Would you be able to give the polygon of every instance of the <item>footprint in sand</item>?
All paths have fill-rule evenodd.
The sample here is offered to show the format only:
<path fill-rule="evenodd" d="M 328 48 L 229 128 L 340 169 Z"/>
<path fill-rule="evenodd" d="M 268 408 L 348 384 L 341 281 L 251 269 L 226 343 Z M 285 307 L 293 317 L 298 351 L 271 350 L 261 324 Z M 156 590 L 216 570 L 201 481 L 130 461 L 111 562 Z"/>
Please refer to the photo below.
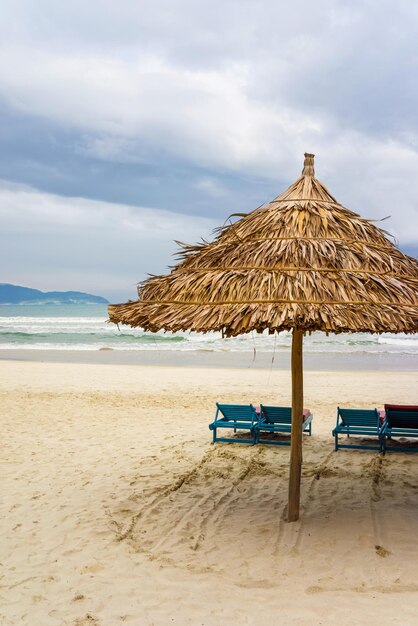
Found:
<path fill-rule="evenodd" d="M 375 545 L 376 554 L 384 558 L 390 555 L 391 553 L 390 551 L 379 545 Z"/>
<path fill-rule="evenodd" d="M 80 618 L 76 618 L 75 623 L 74 621 L 74 626 L 100 626 L 99 622 L 96 618 L 89 614 L 84 615 L 86 616 Z"/>
<path fill-rule="evenodd" d="M 271 518 L 280 520 L 287 484 L 280 480 L 282 472 L 276 457 L 266 460 L 262 448 L 257 451 L 227 447 L 211 449 L 198 459 L 184 464 L 172 475 L 173 449 L 159 457 L 159 471 L 165 479 L 162 483 L 155 485 L 146 484 L 129 498 L 129 507 L 125 501 L 114 511 L 109 512 L 110 521 L 120 541 L 126 539 L 137 552 L 145 553 L 150 558 L 196 571 L 206 571 L 211 568 L 222 572 L 232 558 L 238 569 L 248 568 L 248 558 L 259 576 L 266 577 L 263 568 L 264 558 L 275 552 L 280 522 L 275 533 L 271 528 Z M 231 541 L 229 556 L 225 556 L 224 536 L 239 537 L 239 548 Z M 257 532 L 254 531 L 254 519 L 257 520 Z M 163 472 L 165 462 L 170 466 Z M 141 474 L 147 475 L 141 467 Z"/>
<path fill-rule="evenodd" d="M 96 573 L 101 571 L 105 569 L 105 565 L 99 562 L 94 563 L 83 566 L 80 570 L 82 574 L 87 573 Z"/>

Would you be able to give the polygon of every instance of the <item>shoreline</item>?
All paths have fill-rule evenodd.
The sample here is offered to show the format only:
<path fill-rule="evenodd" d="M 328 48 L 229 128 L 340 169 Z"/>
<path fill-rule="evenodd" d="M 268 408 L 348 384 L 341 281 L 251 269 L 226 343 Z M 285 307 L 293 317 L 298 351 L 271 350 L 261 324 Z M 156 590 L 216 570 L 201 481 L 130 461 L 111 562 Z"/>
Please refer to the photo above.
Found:
<path fill-rule="evenodd" d="M 12 349 L 10 350 L 0 350 L 0 361 L 11 361 L 88 364 L 179 367 L 205 368 L 286 370 L 290 370 L 290 350 L 276 352 L 272 363 L 272 352 L 232 352 L 220 352 L 192 351 L 188 352 L 159 350 L 152 351 L 138 350 L 125 351 L 108 349 L 104 350 L 46 350 Z M 418 355 L 402 354 L 326 353 L 306 353 L 304 355 L 304 370 L 311 371 L 399 371 L 411 372 L 418 371 Z"/>

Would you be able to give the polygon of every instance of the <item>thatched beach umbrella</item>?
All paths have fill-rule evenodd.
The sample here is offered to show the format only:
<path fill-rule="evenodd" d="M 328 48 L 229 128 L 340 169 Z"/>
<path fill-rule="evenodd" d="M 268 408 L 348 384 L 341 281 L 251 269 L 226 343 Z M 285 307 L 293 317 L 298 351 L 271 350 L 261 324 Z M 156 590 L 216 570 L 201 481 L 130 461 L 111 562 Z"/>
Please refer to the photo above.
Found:
<path fill-rule="evenodd" d="M 151 331 L 221 331 L 224 336 L 234 336 L 252 331 L 273 333 L 292 329 L 292 424 L 288 514 L 288 521 L 298 520 L 302 455 L 303 378 L 302 365 L 302 338 L 307 331 L 393 333 L 409 333 L 418 331 L 418 261 L 400 252 L 379 228 L 367 220 L 343 207 L 314 176 L 314 155 L 306 153 L 302 176 L 283 193 L 269 203 L 246 215 L 231 225 L 220 228 L 214 241 L 191 246 L 181 244 L 180 261 L 168 275 L 150 277 L 138 287 L 139 301 L 109 306 L 110 321 L 139 327 Z"/>

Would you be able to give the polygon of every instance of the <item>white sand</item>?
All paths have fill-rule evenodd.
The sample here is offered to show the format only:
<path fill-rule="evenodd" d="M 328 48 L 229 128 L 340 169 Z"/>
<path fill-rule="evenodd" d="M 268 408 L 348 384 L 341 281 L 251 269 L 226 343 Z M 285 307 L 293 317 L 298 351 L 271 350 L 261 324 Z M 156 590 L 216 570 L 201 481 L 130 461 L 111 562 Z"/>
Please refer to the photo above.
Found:
<path fill-rule="evenodd" d="M 321 624 L 416 625 L 418 610 L 418 479 L 418 455 L 391 453 L 383 457 L 372 451 L 333 451 L 332 429 L 337 405 L 381 408 L 384 402 L 417 403 L 417 373 L 306 373 L 305 378 L 305 404 L 314 410 L 313 437 L 305 437 L 301 521 L 290 525 L 282 520 L 287 494 L 289 447 L 212 444 L 207 424 L 213 418 L 215 401 L 290 404 L 290 380 L 287 372 L 38 363 L 0 362 L 2 445 L 1 469 L 0 624 L 38 626 L 114 626 L 118 624 L 191 626 Z"/>

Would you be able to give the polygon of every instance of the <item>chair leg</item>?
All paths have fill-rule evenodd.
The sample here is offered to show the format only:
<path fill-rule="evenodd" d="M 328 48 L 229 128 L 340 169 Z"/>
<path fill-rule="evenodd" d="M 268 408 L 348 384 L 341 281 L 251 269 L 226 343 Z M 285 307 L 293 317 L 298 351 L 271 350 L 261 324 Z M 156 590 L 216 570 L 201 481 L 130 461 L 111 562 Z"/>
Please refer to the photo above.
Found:
<path fill-rule="evenodd" d="M 213 433 L 213 443 L 217 442 L 216 441 L 216 434 L 217 430 L 218 429 L 214 428 Z"/>
<path fill-rule="evenodd" d="M 338 451 L 338 433 L 336 433 L 335 436 L 335 451 Z"/>
<path fill-rule="evenodd" d="M 259 440 L 259 432 L 257 428 L 255 428 L 254 431 L 254 444 L 258 444 Z"/>

